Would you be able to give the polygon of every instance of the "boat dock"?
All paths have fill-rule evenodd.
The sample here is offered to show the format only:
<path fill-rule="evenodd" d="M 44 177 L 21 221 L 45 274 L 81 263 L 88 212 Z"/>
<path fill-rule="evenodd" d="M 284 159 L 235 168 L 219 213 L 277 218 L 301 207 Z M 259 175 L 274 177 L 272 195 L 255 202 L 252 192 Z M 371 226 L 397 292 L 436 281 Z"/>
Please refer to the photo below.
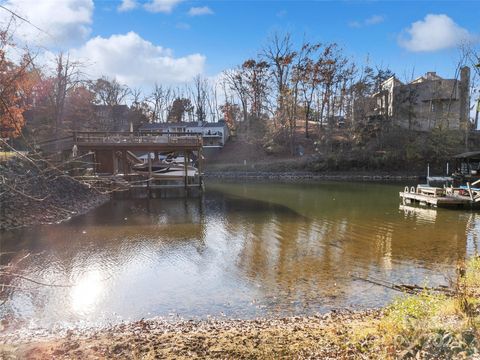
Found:
<path fill-rule="evenodd" d="M 465 189 L 455 188 L 442 188 L 418 185 L 417 187 L 405 187 L 404 191 L 398 192 L 403 204 L 418 204 L 424 206 L 450 208 L 474 208 L 479 206 L 479 200 L 478 195 L 470 188 Z"/>
<path fill-rule="evenodd" d="M 80 176 L 81 180 L 94 186 L 116 190 L 144 189 L 150 194 L 151 190 L 160 189 L 183 189 L 187 192 L 194 187 L 203 190 L 203 142 L 202 135 L 197 133 L 151 131 L 121 132 L 75 132 L 72 136 L 48 141 L 40 144 L 39 148 L 50 153 L 60 154 L 61 161 L 80 159 L 85 163 L 90 164 L 93 173 L 87 176 Z M 165 154 L 173 154 L 181 160 L 177 163 L 172 162 L 172 171 L 159 172 L 154 169 L 155 164 L 161 163 L 161 157 Z M 143 172 L 136 168 L 143 165 Z M 137 156 L 143 154 L 143 160 Z M 165 163 L 164 167 L 171 167 Z"/>

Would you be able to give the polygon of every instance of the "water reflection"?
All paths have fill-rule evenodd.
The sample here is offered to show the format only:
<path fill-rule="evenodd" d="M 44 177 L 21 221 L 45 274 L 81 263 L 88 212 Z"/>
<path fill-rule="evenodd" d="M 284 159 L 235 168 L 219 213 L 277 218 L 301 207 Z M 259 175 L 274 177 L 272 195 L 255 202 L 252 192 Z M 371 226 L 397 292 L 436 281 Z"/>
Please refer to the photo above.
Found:
<path fill-rule="evenodd" d="M 81 315 L 87 313 L 95 311 L 95 306 L 98 301 L 103 289 L 101 275 L 100 271 L 90 271 L 90 272 L 83 274 L 80 278 L 75 281 L 76 285 L 73 286 L 70 293 L 70 300 L 73 311 Z"/>
<path fill-rule="evenodd" d="M 432 283 L 441 283 L 454 268 L 457 260 L 477 251 L 480 217 L 475 213 L 421 209 L 399 205 L 396 186 L 364 184 L 326 184 L 298 186 L 279 184 L 210 184 L 204 198 L 113 201 L 86 215 L 57 226 L 46 226 L 1 234 L 2 252 L 12 252 L 2 257 L 2 262 L 16 262 L 28 253 L 34 254 L 18 262 L 16 271 L 42 282 L 67 286 L 63 287 L 38 286 L 20 278 L 3 279 L 11 285 L 0 294 L 5 304 L 0 308 L 1 316 L 22 320 L 29 326 L 102 325 L 117 321 L 174 313 L 187 317 L 225 314 L 242 317 L 301 314 L 348 306 L 367 307 L 382 305 L 394 295 L 389 290 L 356 280 L 352 276 L 377 278 L 392 282 L 423 283 L 425 278 Z"/>

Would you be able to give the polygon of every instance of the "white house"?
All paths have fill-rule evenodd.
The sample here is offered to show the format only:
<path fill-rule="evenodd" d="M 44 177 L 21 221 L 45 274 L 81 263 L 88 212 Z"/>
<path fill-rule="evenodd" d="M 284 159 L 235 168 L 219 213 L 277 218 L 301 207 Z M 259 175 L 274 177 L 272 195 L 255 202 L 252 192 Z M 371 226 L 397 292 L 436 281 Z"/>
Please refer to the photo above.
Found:
<path fill-rule="evenodd" d="M 207 122 L 190 122 L 168 123 L 153 123 L 145 124 L 140 127 L 139 131 L 160 131 L 168 133 L 198 133 L 202 134 L 203 142 L 205 148 L 222 148 L 229 137 L 229 131 L 225 121 L 221 120 L 218 122 L 211 123 Z"/>

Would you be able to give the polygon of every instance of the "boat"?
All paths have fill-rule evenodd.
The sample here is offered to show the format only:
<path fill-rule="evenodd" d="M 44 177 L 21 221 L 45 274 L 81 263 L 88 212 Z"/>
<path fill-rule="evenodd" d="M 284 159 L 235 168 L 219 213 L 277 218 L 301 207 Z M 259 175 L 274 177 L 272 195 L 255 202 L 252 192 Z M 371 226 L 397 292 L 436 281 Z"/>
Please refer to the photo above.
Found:
<path fill-rule="evenodd" d="M 185 177 L 185 167 L 183 164 L 171 163 L 159 163 L 151 165 L 151 173 L 148 164 L 142 164 L 133 168 L 133 169 L 137 174 L 158 179 L 175 178 L 179 179 Z M 188 164 L 186 173 L 188 177 L 193 177 L 198 175 L 198 170 L 194 167 Z"/>
<path fill-rule="evenodd" d="M 160 171 L 168 170 L 168 168 L 172 166 L 172 164 L 164 163 L 156 163 L 151 165 L 151 168 L 152 172 L 162 172 Z M 140 163 L 142 164 L 137 164 L 132 167 L 132 170 L 136 172 L 149 172 L 149 167 L 148 163 Z"/>

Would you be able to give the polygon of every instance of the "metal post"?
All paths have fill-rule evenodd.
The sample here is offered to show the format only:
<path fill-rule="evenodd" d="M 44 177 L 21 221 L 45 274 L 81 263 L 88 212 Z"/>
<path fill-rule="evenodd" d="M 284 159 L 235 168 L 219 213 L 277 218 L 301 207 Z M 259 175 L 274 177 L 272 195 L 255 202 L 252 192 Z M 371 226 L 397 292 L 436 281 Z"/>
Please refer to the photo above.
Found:
<path fill-rule="evenodd" d="M 427 164 L 427 185 L 429 185 L 430 171 L 430 167 L 428 162 Z"/>
<path fill-rule="evenodd" d="M 152 165 L 151 154 L 149 150 L 148 152 L 148 165 L 149 177 L 147 183 L 147 187 L 148 197 L 150 198 L 151 193 L 150 188 L 150 184 L 152 177 Z"/>
<path fill-rule="evenodd" d="M 473 203 L 474 200 L 473 193 L 471 187 L 470 182 L 467 182 L 467 186 L 470 198 Z"/>
<path fill-rule="evenodd" d="M 114 150 L 112 150 L 112 154 L 113 170 L 113 175 L 117 174 L 118 170 L 118 164 L 116 156 L 116 151 Z"/>
<path fill-rule="evenodd" d="M 203 158 L 202 160 L 203 155 L 202 152 L 202 148 L 199 148 L 198 153 L 198 167 L 199 183 L 199 187 L 202 188 L 202 172 L 203 166 L 202 167 Z"/>
<path fill-rule="evenodd" d="M 123 150 L 122 152 L 123 162 L 123 169 L 124 179 L 129 172 L 128 169 L 127 153 L 127 150 Z"/>
<path fill-rule="evenodd" d="M 185 149 L 184 154 L 184 184 L 185 190 L 187 189 L 188 181 L 188 168 L 187 155 L 188 153 Z"/>

